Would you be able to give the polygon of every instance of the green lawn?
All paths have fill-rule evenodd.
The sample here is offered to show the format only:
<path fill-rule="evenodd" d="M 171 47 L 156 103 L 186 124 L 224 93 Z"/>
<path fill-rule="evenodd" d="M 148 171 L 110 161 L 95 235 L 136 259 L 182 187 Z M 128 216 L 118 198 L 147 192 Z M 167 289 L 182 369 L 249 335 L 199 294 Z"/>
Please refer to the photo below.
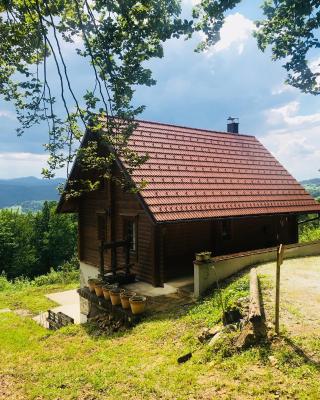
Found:
<path fill-rule="evenodd" d="M 66 327 L 58 332 L 50 332 L 39 326 L 27 317 L 20 317 L 12 313 L 0 313 L 0 398 L 13 399 L 79 399 L 83 400 L 104 399 L 285 399 L 318 399 L 320 391 L 319 367 L 293 350 L 291 344 L 282 341 L 238 353 L 231 352 L 227 342 L 221 343 L 213 349 L 198 342 L 197 336 L 204 326 L 213 326 L 218 322 L 220 311 L 218 295 L 212 294 L 194 306 L 166 314 L 160 314 L 145 321 L 126 333 L 109 336 L 98 336 L 92 325 Z M 1 307 L 8 307 L 28 308 L 34 311 L 48 307 L 42 300 L 43 293 L 51 291 L 52 287 L 43 287 L 32 291 L 10 294 L 7 301 L 5 292 L 0 293 Z M 224 290 L 223 297 L 231 307 L 238 298 L 248 294 L 248 279 L 246 275 L 231 282 Z M 193 358 L 183 364 L 177 364 L 177 357 L 194 350 Z M 319 342 L 315 340 L 305 344 L 317 351 Z M 271 354 L 278 362 L 273 366 L 269 359 Z M 297 344 L 304 345 L 303 338 L 297 338 Z"/>
<path fill-rule="evenodd" d="M 64 284 L 55 284 L 43 286 L 33 286 L 19 287 L 19 285 L 9 290 L 0 291 L 0 309 L 7 308 L 14 310 L 19 309 L 29 310 L 32 314 L 36 314 L 45 311 L 49 308 L 55 307 L 57 305 L 55 303 L 45 297 L 45 294 L 67 290 L 76 288 L 79 284 L 75 282 L 74 283 Z"/>

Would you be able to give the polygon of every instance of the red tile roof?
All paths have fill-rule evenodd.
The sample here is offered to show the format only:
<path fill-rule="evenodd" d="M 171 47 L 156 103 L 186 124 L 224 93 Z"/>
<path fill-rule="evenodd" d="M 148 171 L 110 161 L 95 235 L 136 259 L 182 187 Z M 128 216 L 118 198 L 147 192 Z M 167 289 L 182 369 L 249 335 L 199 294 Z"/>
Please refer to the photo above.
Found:
<path fill-rule="evenodd" d="M 138 127 L 131 137 L 129 143 L 131 148 L 140 154 L 149 154 L 149 160 L 134 172 L 133 178 L 135 182 L 145 179 L 148 183 L 141 195 L 157 222 L 181 220 L 238 216 L 283 213 L 295 213 L 320 212 L 320 206 L 254 136 L 197 129 L 143 121 L 139 121 Z"/>

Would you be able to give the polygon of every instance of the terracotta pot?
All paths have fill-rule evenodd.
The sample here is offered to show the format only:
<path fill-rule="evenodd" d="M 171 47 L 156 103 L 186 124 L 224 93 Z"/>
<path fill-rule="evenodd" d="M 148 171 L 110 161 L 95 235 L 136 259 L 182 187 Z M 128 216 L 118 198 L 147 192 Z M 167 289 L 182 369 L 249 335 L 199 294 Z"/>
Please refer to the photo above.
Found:
<path fill-rule="evenodd" d="M 202 253 L 197 253 L 196 256 L 196 261 L 203 261 L 203 257 Z"/>
<path fill-rule="evenodd" d="M 120 294 L 120 297 L 123 310 L 124 309 L 130 309 L 130 304 L 129 299 L 134 296 L 136 295 L 136 293 L 132 291 L 124 289 L 123 289 Z"/>
<path fill-rule="evenodd" d="M 203 260 L 205 261 L 209 261 L 211 258 L 211 252 L 204 252 L 203 255 Z"/>
<path fill-rule="evenodd" d="M 108 284 L 103 286 L 102 287 L 103 295 L 106 300 L 110 300 L 110 289 L 112 289 L 116 287 L 115 285 Z"/>
<path fill-rule="evenodd" d="M 90 292 L 95 292 L 95 283 L 98 282 L 99 282 L 99 280 L 95 278 L 92 278 L 88 279 L 88 285 Z"/>
<path fill-rule="evenodd" d="M 115 287 L 109 290 L 111 302 L 113 306 L 122 304 L 121 303 L 120 295 L 121 289 L 119 288 Z"/>
<path fill-rule="evenodd" d="M 144 296 L 134 296 L 129 299 L 131 310 L 133 314 L 140 314 L 144 312 L 146 304 L 146 297 Z"/>
<path fill-rule="evenodd" d="M 202 252 L 200 253 L 196 253 L 196 261 L 201 261 L 199 262 L 208 261 L 211 259 L 211 252 Z"/>
<path fill-rule="evenodd" d="M 95 292 L 98 297 L 103 297 L 103 289 L 102 291 L 103 282 L 96 282 L 95 285 Z"/>

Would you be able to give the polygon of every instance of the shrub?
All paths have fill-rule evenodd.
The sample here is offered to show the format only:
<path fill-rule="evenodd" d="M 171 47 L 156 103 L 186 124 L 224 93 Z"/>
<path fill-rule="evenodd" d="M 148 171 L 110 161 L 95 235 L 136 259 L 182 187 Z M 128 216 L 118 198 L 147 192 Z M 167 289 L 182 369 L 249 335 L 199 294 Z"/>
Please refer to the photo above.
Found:
<path fill-rule="evenodd" d="M 4 272 L 0 276 L 0 291 L 5 291 L 17 289 L 22 289 L 28 287 L 36 286 L 37 287 L 56 284 L 66 284 L 76 282 L 79 280 L 79 265 L 78 261 L 75 257 L 71 259 L 71 261 L 67 262 L 61 266 L 56 270 L 51 268 L 50 272 L 45 275 L 38 276 L 32 280 L 25 277 L 21 277 L 17 278 L 12 281 L 8 280 Z"/>
<path fill-rule="evenodd" d="M 78 260 L 74 257 L 68 262 L 59 267 L 55 270 L 51 268 L 50 272 L 48 274 L 36 277 L 32 282 L 36 286 L 41 286 L 55 284 L 66 284 L 74 282 L 79 280 L 79 264 Z"/>
<path fill-rule="evenodd" d="M 11 288 L 12 284 L 13 283 L 9 282 L 4 272 L 2 272 L 2 274 L 0 276 L 0 291 L 10 290 L 9 289 Z"/>
<path fill-rule="evenodd" d="M 75 270 L 70 271 L 58 270 L 51 269 L 49 273 L 48 274 L 39 276 L 35 278 L 31 283 L 35 286 L 42 286 L 56 284 L 66 284 L 74 282 L 78 280 L 79 278 L 79 271 Z"/>
<path fill-rule="evenodd" d="M 305 227 L 301 230 L 300 235 L 300 242 L 307 242 L 311 241 L 320 240 L 320 227 Z"/>

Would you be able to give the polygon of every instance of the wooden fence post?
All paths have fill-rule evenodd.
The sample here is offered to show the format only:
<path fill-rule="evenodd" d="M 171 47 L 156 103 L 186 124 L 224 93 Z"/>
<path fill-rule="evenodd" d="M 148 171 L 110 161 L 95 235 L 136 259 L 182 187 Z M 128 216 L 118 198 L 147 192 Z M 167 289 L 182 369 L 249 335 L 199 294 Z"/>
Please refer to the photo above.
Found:
<path fill-rule="evenodd" d="M 276 288 L 275 309 L 275 330 L 276 334 L 279 334 L 279 318 L 280 298 L 280 267 L 283 262 L 283 258 L 284 248 L 282 244 L 281 243 L 277 250 L 277 255 L 276 276 Z"/>

